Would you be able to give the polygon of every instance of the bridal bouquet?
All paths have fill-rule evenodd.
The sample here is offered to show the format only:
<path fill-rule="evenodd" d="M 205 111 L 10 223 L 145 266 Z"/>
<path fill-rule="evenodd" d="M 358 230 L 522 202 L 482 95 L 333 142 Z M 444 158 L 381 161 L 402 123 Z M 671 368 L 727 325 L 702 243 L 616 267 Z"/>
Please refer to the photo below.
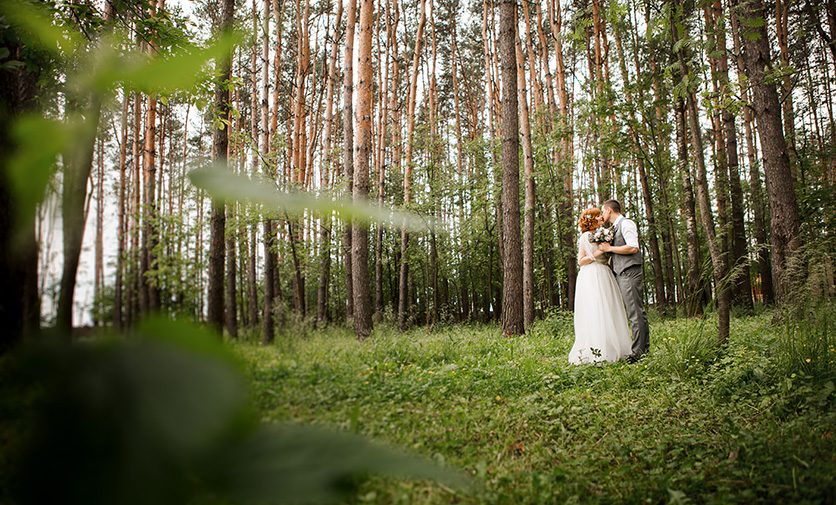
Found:
<path fill-rule="evenodd" d="M 605 242 L 612 243 L 614 236 L 614 232 L 611 228 L 599 227 L 591 234 L 589 238 L 590 242 L 598 244 Z"/>

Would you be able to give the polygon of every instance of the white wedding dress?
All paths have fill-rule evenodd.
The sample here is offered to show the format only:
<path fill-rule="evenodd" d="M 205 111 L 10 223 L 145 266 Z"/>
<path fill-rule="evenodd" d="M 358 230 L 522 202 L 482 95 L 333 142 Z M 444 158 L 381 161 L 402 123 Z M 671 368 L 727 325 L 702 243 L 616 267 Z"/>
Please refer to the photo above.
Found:
<path fill-rule="evenodd" d="M 580 267 L 576 283 L 574 314 L 575 341 L 569 355 L 569 362 L 575 364 L 589 363 L 603 361 L 616 361 L 631 353 L 632 340 L 621 292 L 614 276 L 607 263 L 607 255 L 601 255 L 591 264 Z M 578 242 L 579 252 L 582 247 L 587 256 L 593 258 L 598 245 L 589 242 L 590 232 L 584 232 Z"/>

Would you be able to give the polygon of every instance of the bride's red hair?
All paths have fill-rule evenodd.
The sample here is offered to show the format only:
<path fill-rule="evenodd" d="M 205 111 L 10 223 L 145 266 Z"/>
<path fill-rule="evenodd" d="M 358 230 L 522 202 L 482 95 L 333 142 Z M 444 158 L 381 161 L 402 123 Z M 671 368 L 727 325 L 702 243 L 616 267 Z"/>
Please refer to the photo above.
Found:
<path fill-rule="evenodd" d="M 584 210 L 581 214 L 578 223 L 580 227 L 581 233 L 594 230 L 598 228 L 599 226 L 597 221 L 597 217 L 601 215 L 601 210 L 593 207 Z"/>

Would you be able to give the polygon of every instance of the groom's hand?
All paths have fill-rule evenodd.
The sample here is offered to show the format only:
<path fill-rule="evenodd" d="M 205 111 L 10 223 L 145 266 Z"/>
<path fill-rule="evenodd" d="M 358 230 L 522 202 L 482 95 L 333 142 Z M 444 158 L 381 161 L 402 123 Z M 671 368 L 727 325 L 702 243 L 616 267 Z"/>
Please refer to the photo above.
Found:
<path fill-rule="evenodd" d="M 607 242 L 601 242 L 598 246 L 598 250 L 604 252 L 610 252 L 612 248 L 611 244 Z"/>

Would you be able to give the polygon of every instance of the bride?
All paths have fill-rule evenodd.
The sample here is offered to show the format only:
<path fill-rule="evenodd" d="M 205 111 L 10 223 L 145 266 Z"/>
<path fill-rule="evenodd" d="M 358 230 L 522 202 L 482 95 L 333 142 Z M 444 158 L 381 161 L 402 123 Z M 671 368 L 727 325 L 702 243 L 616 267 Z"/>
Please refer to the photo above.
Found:
<path fill-rule="evenodd" d="M 598 245 L 590 240 L 595 230 L 604 225 L 600 209 L 592 208 L 583 211 L 579 219 L 579 223 L 582 234 L 578 242 L 578 262 L 580 266 L 576 283 L 574 310 L 574 319 L 575 341 L 569 355 L 569 362 L 576 364 L 589 363 L 601 361 L 617 361 L 630 354 L 632 342 L 621 292 L 612 271 L 609 267 L 607 254 L 598 250 Z"/>

